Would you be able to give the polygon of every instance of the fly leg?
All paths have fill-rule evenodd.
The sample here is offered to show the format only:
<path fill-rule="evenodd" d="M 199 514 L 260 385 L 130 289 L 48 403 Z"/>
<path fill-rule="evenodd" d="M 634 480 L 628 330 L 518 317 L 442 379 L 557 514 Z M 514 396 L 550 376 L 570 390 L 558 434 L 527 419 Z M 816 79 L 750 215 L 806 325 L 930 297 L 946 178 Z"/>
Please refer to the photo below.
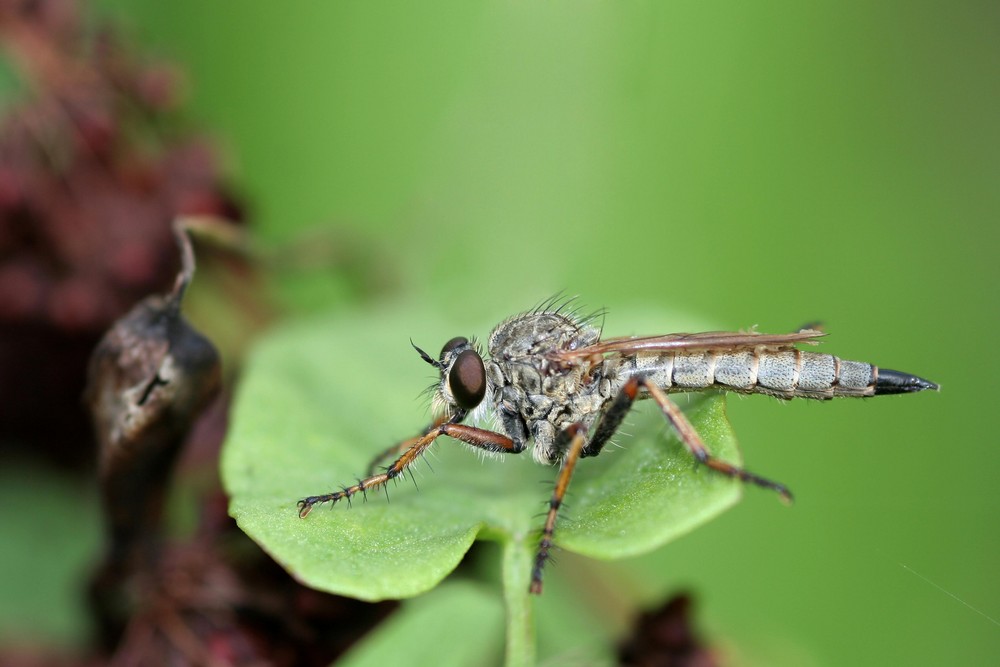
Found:
<path fill-rule="evenodd" d="M 550 555 L 557 516 L 578 459 L 597 455 L 614 434 L 638 397 L 640 389 L 644 388 L 658 404 L 686 447 L 696 460 L 714 470 L 735 478 L 774 490 L 787 500 L 791 500 L 791 493 L 783 486 L 713 457 L 708 451 L 694 427 L 681 411 L 656 384 L 644 378 L 634 376 L 627 381 L 615 399 L 602 415 L 589 441 L 585 436 L 579 423 L 572 425 L 557 435 L 556 449 L 561 450 L 569 444 L 563 457 L 562 466 L 552 495 L 532 573 L 530 592 L 536 594 L 542 593 L 542 570 Z"/>
<path fill-rule="evenodd" d="M 529 592 L 536 594 L 541 593 L 542 587 L 541 575 L 544 565 L 549 558 L 557 515 L 560 508 L 576 464 L 577 459 L 597 455 L 606 443 L 615 433 L 634 402 L 640 387 L 640 382 L 636 377 L 627 382 L 610 407 L 601 416 L 590 439 L 586 439 L 581 423 L 573 424 L 558 434 L 555 449 L 561 451 L 568 446 L 563 457 L 562 467 L 553 492 L 534 565 Z"/>
<path fill-rule="evenodd" d="M 456 422 L 458 415 L 450 419 L 446 414 L 439 417 L 422 431 L 420 436 L 407 439 L 397 443 L 382 451 L 373 458 L 367 469 L 367 475 L 370 476 L 374 475 L 376 471 L 384 460 L 390 458 L 396 458 L 415 444 L 421 438 L 448 421 Z"/>
<path fill-rule="evenodd" d="M 746 470 L 716 458 L 709 453 L 696 430 L 678 406 L 654 383 L 646 379 L 640 380 L 650 395 L 657 403 L 685 446 L 697 461 L 722 474 L 772 490 L 778 493 L 785 502 L 792 501 L 792 495 L 784 485 L 759 476 Z"/>
<path fill-rule="evenodd" d="M 641 388 L 645 388 L 649 394 L 657 403 L 687 449 L 697 461 L 720 473 L 776 491 L 786 501 L 791 501 L 792 495 L 785 486 L 713 457 L 705 446 L 696 430 L 680 409 L 653 381 L 633 375 L 625 384 L 599 423 L 593 437 L 581 453 L 583 457 L 596 456 L 618 428 L 635 401 Z"/>
<path fill-rule="evenodd" d="M 406 442 L 413 442 L 398 458 L 382 472 L 368 477 L 334 492 L 308 497 L 298 501 L 299 514 L 300 518 L 305 518 L 315 505 L 327 502 L 334 503 L 344 499 L 349 499 L 359 492 L 366 497 L 367 491 L 383 487 L 391 480 L 399 476 L 432 445 L 438 437 L 446 435 L 470 445 L 490 452 L 511 453 L 519 453 L 525 450 L 525 442 L 518 443 L 503 435 L 495 432 L 448 421 L 432 427 L 423 435 Z"/>
<path fill-rule="evenodd" d="M 550 553 L 557 515 L 570 481 L 577 461 L 580 457 L 586 441 L 586 434 L 581 424 L 577 423 L 570 426 L 558 434 L 556 444 L 561 450 L 569 440 L 569 446 L 563 458 L 562 465 L 550 502 L 533 568 L 529 592 L 535 594 L 540 594 L 542 590 L 542 571 L 545 564 L 550 557 Z"/>
<path fill-rule="evenodd" d="M 593 436 L 583 450 L 581 457 L 588 457 L 597 456 L 619 427 L 635 401 L 640 388 L 640 378 L 632 377 L 624 385 L 612 403 L 603 414 L 596 428 Z"/>

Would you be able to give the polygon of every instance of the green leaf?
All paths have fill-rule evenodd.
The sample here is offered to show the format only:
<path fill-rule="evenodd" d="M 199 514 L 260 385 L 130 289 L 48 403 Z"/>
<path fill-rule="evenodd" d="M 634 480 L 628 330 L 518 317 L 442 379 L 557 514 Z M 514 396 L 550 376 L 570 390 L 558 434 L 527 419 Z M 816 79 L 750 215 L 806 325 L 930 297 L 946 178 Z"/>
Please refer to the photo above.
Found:
<path fill-rule="evenodd" d="M 492 664 L 502 643 L 503 606 L 497 596 L 488 590 L 469 582 L 455 582 L 442 586 L 425 596 L 408 602 L 387 621 L 365 638 L 337 663 L 337 667 L 384 667 L 391 664 L 432 664 L 438 667 L 478 666 Z"/>
<path fill-rule="evenodd" d="M 80 591 L 100 553 L 102 527 L 95 490 L 68 476 L 56 474 L 47 469 L 8 463 L 0 471 L 0 520 L 4 545 L 0 552 L 0 643 L 66 648 L 85 645 L 88 635 L 88 610 Z"/>
<path fill-rule="evenodd" d="M 408 337 L 430 350 L 457 334 L 488 333 L 489 324 L 476 332 L 448 326 L 448 318 L 412 308 L 396 308 L 309 321 L 276 331 L 258 345 L 244 373 L 223 458 L 223 478 L 231 497 L 231 513 L 246 532 L 297 578 L 315 588 L 368 600 L 414 596 L 435 586 L 456 566 L 475 538 L 533 544 L 558 469 L 534 464 L 529 453 L 496 461 L 447 438 L 442 438 L 402 482 L 388 488 L 389 502 L 381 495 L 316 509 L 304 520 L 297 517 L 297 499 L 334 490 L 364 474 L 371 457 L 394 442 L 417 434 L 431 418 L 413 399 L 432 379 L 429 367 L 409 348 Z M 653 404 L 630 415 L 621 435 L 597 458 L 580 461 L 555 535 L 558 546 L 609 560 L 649 551 L 694 528 L 737 501 L 740 485 L 696 467 Z M 712 451 L 726 460 L 740 462 L 721 396 L 692 401 L 688 414 Z M 648 312 L 639 317 L 616 317 L 616 332 L 633 333 L 634 322 L 652 320 Z M 658 331 L 665 332 L 673 319 L 664 313 Z"/>

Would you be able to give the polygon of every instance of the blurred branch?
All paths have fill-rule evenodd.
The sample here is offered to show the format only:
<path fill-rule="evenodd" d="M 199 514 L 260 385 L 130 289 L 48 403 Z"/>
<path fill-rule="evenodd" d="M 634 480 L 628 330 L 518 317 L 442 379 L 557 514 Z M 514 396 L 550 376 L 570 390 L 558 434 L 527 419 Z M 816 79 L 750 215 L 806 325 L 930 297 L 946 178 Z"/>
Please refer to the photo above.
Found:
<path fill-rule="evenodd" d="M 0 0 L 0 53 L 23 84 L 20 97 L 6 102 L 0 122 L 0 377 L 18 377 L 18 383 L 0 383 L 0 448 L 19 446 L 32 456 L 48 453 L 55 462 L 79 465 L 94 458 L 84 412 L 78 398 L 85 383 L 88 354 L 109 326 L 148 294 L 163 292 L 174 281 L 177 263 L 170 223 L 178 216 L 209 216 L 235 221 L 242 219 L 242 209 L 222 184 L 214 152 L 205 140 L 178 131 L 181 77 L 174 68 L 161 62 L 149 62 L 121 43 L 111 28 L 94 29 L 75 0 Z"/>
<path fill-rule="evenodd" d="M 182 223 L 174 227 L 183 262 L 171 294 L 149 296 L 113 325 L 92 354 L 85 397 L 92 415 L 99 444 L 99 474 L 103 506 L 108 526 L 108 552 L 93 581 L 92 598 L 108 642 L 121 632 L 121 589 L 133 573 L 152 566 L 162 532 L 162 510 L 167 487 L 180 447 L 197 417 L 219 389 L 220 371 L 219 355 L 213 344 L 190 326 L 181 314 L 181 300 L 196 268 L 189 238 Z"/>

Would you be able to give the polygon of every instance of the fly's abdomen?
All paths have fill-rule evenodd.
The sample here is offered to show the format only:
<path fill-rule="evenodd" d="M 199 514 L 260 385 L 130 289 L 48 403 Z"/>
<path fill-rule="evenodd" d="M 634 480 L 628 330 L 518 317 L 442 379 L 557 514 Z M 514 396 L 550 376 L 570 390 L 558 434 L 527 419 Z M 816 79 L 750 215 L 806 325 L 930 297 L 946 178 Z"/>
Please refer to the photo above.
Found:
<path fill-rule="evenodd" d="M 757 363 L 756 385 L 750 390 L 759 393 L 766 393 L 784 397 L 805 397 L 823 399 L 838 396 L 871 396 L 875 394 L 875 385 L 878 369 L 869 363 L 843 360 L 833 355 L 791 349 L 777 352 L 766 352 L 756 355 Z"/>
<path fill-rule="evenodd" d="M 746 393 L 762 393 L 784 398 L 803 397 L 817 399 L 827 399 L 840 396 L 858 397 L 936 389 L 936 385 L 920 378 L 874 366 L 864 362 L 843 360 L 833 355 L 790 349 L 776 350 L 693 351 L 689 353 L 638 356 L 635 361 L 635 369 L 667 391 L 693 391 L 716 388 Z"/>

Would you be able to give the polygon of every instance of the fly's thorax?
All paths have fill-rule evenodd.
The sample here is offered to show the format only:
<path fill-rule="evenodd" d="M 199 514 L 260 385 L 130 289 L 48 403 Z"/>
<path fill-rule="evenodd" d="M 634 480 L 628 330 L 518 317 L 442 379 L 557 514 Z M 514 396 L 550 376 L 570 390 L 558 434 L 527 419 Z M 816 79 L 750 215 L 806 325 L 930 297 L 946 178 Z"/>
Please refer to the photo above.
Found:
<path fill-rule="evenodd" d="M 584 363 L 569 366 L 553 363 L 553 353 L 577 349 L 596 343 L 600 337 L 600 330 L 561 312 L 543 311 L 522 314 L 504 321 L 491 332 L 488 342 L 489 358 L 485 366 L 497 420 L 507 435 L 516 441 L 534 440 L 533 455 L 536 461 L 550 464 L 559 457 L 554 447 L 556 433 L 575 422 L 584 421 L 589 425 L 591 409 L 580 409 L 595 402 L 580 399 L 590 392 L 589 365 Z"/>
<path fill-rule="evenodd" d="M 517 442 L 534 441 L 532 452 L 536 462 L 547 464 L 556 462 L 561 454 L 555 449 L 556 434 L 574 423 L 583 423 L 588 429 L 605 400 L 598 390 L 602 385 L 606 389 L 610 386 L 609 382 L 585 376 L 586 366 L 558 369 L 549 368 L 545 373 L 527 359 L 518 362 L 489 360 L 486 365 L 493 410 L 503 431 Z"/>
<path fill-rule="evenodd" d="M 489 337 L 488 349 L 491 359 L 514 360 L 529 358 L 544 359 L 553 352 L 577 349 L 597 342 L 600 337 L 599 329 L 562 313 L 552 312 L 531 312 L 509 318 L 493 329 Z"/>
<path fill-rule="evenodd" d="M 574 412 L 574 405 L 583 398 L 596 393 L 601 386 L 609 386 L 598 373 L 592 373 L 589 364 L 579 364 L 567 367 L 550 366 L 540 359 L 528 357 L 518 361 L 500 361 L 491 359 L 487 363 L 487 377 L 497 399 L 496 408 L 520 413 L 527 421 L 546 418 L 550 410 L 557 409 L 567 412 Z"/>
<path fill-rule="evenodd" d="M 490 383 L 496 390 L 496 408 L 516 412 L 528 420 L 543 418 L 554 403 L 566 403 L 569 396 L 578 392 L 582 371 L 578 368 L 560 368 L 552 365 L 551 356 L 554 352 L 576 349 L 599 340 L 599 331 L 564 314 L 544 311 L 527 313 L 510 318 L 499 325 L 491 332 L 488 343 L 489 357 L 486 374 Z"/>
<path fill-rule="evenodd" d="M 529 430 L 534 421 L 545 418 L 559 397 L 547 394 L 543 388 L 548 383 L 539 368 L 533 364 L 525 362 L 510 362 L 502 363 L 491 360 L 487 365 L 487 372 L 494 399 L 494 408 L 499 412 L 518 416 Z"/>

